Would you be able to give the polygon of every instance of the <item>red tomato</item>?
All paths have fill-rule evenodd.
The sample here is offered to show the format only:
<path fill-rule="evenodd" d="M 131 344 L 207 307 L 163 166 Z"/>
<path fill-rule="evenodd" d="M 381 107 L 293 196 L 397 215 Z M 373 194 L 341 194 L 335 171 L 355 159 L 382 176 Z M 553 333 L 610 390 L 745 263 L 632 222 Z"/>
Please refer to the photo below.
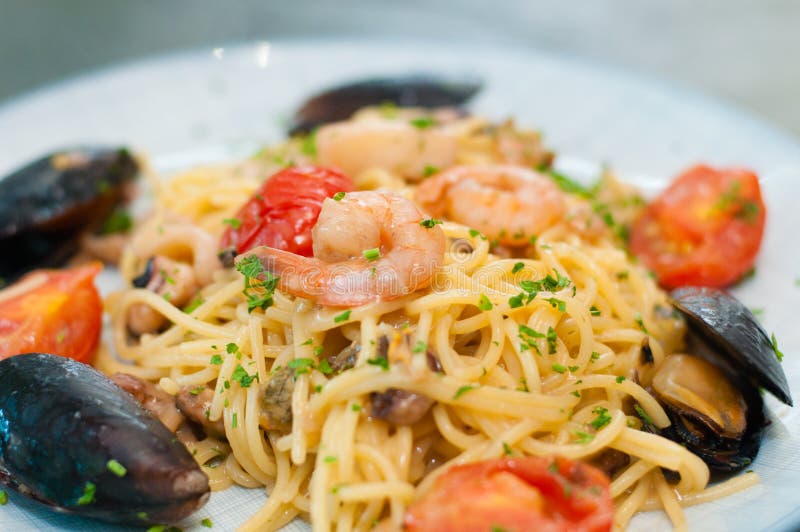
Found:
<path fill-rule="evenodd" d="M 333 196 L 338 192 L 352 191 L 354 186 L 350 178 L 332 169 L 310 166 L 286 168 L 271 176 L 235 216 L 239 226 L 229 228 L 223 235 L 221 243 L 222 250 L 233 246 L 240 255 L 254 247 L 263 245 L 307 256 L 312 256 L 311 230 L 317 221 L 323 200 Z"/>
<path fill-rule="evenodd" d="M 15 284 L 0 292 L 0 359 L 24 353 L 37 352 L 66 356 L 87 363 L 92 360 L 97 349 L 101 325 L 102 303 L 98 292 L 93 283 L 94 278 L 102 269 L 102 263 L 94 262 L 68 270 L 41 270 L 30 273 Z"/>
<path fill-rule="evenodd" d="M 523 458 L 506 458 L 455 466 L 438 478 L 428 494 L 410 506 L 405 516 L 405 531 L 410 532 L 434 531 L 441 532 L 456 531 L 460 532 L 501 530 L 508 531 L 610 531 L 613 514 L 608 478 L 600 471 L 584 463 L 559 457 L 527 457 Z"/>
<path fill-rule="evenodd" d="M 700 165 L 689 169 L 679 176 L 657 199 L 647 206 L 641 216 L 633 225 L 630 242 L 631 249 L 657 276 L 661 285 L 669 288 L 686 285 L 723 287 L 734 283 L 753 266 L 762 239 L 766 214 L 757 176 L 748 170 L 734 168 L 718 170 Z"/>

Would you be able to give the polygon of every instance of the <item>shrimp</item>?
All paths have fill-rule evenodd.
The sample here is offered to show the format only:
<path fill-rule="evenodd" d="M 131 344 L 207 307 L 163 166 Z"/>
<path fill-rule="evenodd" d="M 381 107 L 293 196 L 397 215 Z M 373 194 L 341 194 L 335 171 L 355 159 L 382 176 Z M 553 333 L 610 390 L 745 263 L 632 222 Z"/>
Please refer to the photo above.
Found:
<path fill-rule="evenodd" d="M 416 180 L 423 176 L 426 168 L 451 166 L 455 160 L 457 148 L 457 136 L 442 126 L 416 127 L 408 121 L 374 120 L 368 120 L 343 122 L 322 126 L 316 134 L 316 146 L 319 165 L 339 167 L 346 175 L 356 176 L 366 170 L 380 168 Z"/>
<path fill-rule="evenodd" d="M 530 238 L 551 226 L 565 215 L 566 203 L 564 194 L 546 177 L 523 167 L 508 165 L 489 165 L 485 166 L 457 166 L 429 178 L 421 183 L 415 191 L 414 198 L 423 209 L 431 215 L 450 219 L 478 230 L 488 237 L 505 246 L 515 246 L 526 245 Z"/>
<path fill-rule="evenodd" d="M 236 258 L 237 263 L 249 256 L 257 256 L 267 270 L 279 277 L 278 288 L 296 296 L 315 299 L 320 305 L 351 307 L 373 302 L 391 300 L 429 286 L 437 269 L 443 264 L 445 248 L 445 234 L 437 224 L 429 228 L 422 225 L 423 215 L 413 202 L 393 192 L 359 191 L 348 193 L 338 201 L 329 198 L 324 201 L 318 220 L 312 231 L 314 258 L 309 258 L 265 246 L 255 248 Z"/>

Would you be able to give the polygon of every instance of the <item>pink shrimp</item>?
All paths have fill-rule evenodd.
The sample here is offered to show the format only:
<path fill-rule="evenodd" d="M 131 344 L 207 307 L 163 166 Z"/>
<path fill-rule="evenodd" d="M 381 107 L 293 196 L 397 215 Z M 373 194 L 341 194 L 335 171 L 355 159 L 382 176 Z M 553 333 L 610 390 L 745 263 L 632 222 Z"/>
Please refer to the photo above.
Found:
<path fill-rule="evenodd" d="M 486 166 L 457 166 L 425 180 L 416 189 L 414 198 L 428 214 L 446 218 L 478 230 L 505 246 L 517 246 L 527 244 L 530 237 L 538 234 L 552 225 L 564 216 L 566 205 L 564 195 L 552 181 L 536 172 L 523 167 L 508 165 Z"/>
<path fill-rule="evenodd" d="M 315 299 L 320 305 L 351 307 L 373 302 L 390 300 L 426 287 L 430 284 L 436 270 L 442 265 L 445 248 L 445 234 L 438 225 L 422 226 L 423 215 L 413 202 L 395 193 L 372 191 L 348 192 L 340 201 L 325 199 L 317 222 L 312 231 L 314 258 L 309 258 L 265 246 L 255 248 L 237 258 L 237 262 L 248 256 L 257 256 L 266 269 L 280 277 L 278 288 L 296 296 Z"/>

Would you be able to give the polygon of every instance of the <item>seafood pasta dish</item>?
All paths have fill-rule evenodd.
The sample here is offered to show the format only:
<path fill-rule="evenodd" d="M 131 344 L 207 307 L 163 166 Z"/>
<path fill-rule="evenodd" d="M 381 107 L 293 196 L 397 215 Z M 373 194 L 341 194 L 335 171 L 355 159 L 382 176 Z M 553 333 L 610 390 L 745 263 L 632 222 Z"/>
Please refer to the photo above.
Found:
<path fill-rule="evenodd" d="M 132 219 L 118 210 L 83 238 L 83 265 L 30 273 L 0 293 L 0 382 L 21 389 L 36 375 L 58 373 L 61 398 L 74 389 L 153 427 L 112 437 L 109 421 L 88 444 L 101 456 L 56 490 L 55 473 L 32 468 L 7 439 L 0 443 L 0 480 L 48 505 L 96 518 L 145 525 L 177 522 L 201 506 L 212 493 L 236 485 L 265 491 L 264 505 L 242 525 L 244 530 L 275 530 L 299 517 L 318 530 L 623 530 L 636 512 L 664 511 L 677 530 L 688 527 L 682 509 L 744 490 L 760 481 L 747 467 L 756 456 L 765 419 L 760 387 L 791 405 L 776 339 L 768 337 L 749 310 L 722 289 L 738 281 L 753 267 L 767 214 L 755 174 L 744 169 L 689 168 L 651 202 L 607 171 L 589 187 L 554 170 L 554 157 L 534 131 L 446 109 L 399 108 L 385 104 L 268 147 L 244 161 L 158 176 L 123 151 L 108 155 L 102 172 L 123 197 L 138 164 L 144 177 L 138 186 L 152 199 L 147 213 Z M 84 260 L 89 253 L 117 266 L 126 286 L 100 301 L 91 281 L 102 265 Z M 58 170 L 92 163 L 101 155 L 62 154 L 46 163 Z M 146 464 L 125 446 L 134 439 L 153 453 Z M 104 313 L 112 342 L 96 343 Z M 43 309 L 33 332 L 25 308 Z M 15 406 L 3 406 L 3 419 L 21 420 Z M 113 511 L 117 496 L 130 491 L 124 511 Z M 160 489 L 128 486 L 127 479 L 155 484 Z M 57 391 L 41 384 L 35 402 Z M 108 378 L 64 357 L 90 363 Z M 10 391 L 1 391 L 0 403 L 12 405 Z M 85 414 L 88 402 L 75 401 L 74 407 Z M 85 371 L 82 382 L 65 381 Z"/>

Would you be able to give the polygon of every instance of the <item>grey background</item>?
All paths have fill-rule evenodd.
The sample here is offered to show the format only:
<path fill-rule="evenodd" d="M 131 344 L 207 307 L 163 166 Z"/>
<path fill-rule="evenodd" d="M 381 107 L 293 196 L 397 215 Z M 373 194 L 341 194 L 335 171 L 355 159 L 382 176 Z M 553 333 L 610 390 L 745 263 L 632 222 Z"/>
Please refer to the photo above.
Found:
<path fill-rule="evenodd" d="M 676 0 L 666 1 L 604 0 L 570 1 L 544 0 L 445 0 L 423 1 L 357 0 L 325 1 L 299 0 L 270 1 L 264 0 L 0 0 L 0 103 L 33 88 L 79 72 L 161 52 L 247 40 L 310 36 L 423 37 L 443 40 L 511 44 L 575 56 L 676 82 L 740 105 L 800 136 L 800 0 Z"/>

